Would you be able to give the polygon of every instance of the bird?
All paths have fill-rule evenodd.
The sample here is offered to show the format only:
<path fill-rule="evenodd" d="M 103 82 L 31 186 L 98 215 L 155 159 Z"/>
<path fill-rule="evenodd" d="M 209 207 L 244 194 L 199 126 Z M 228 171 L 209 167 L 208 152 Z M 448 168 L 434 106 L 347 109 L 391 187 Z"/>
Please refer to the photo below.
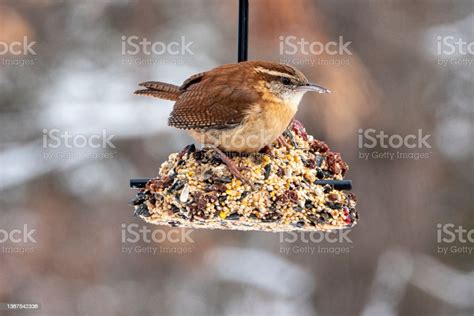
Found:
<path fill-rule="evenodd" d="M 206 146 L 213 148 L 235 177 L 250 184 L 242 175 L 231 158 L 225 152 L 255 153 L 277 140 L 284 143 L 282 135 L 294 117 L 303 96 L 306 92 L 330 93 L 331 91 L 319 85 L 309 82 L 303 73 L 290 65 L 267 61 L 254 60 L 230 64 L 225 64 L 208 71 L 198 73 L 189 77 L 179 86 L 167 83 L 155 81 L 148 81 L 138 84 L 143 88 L 134 92 L 134 94 L 154 97 L 166 100 L 175 101 L 173 109 L 168 119 L 168 125 L 176 128 L 185 130 L 198 142 Z"/>

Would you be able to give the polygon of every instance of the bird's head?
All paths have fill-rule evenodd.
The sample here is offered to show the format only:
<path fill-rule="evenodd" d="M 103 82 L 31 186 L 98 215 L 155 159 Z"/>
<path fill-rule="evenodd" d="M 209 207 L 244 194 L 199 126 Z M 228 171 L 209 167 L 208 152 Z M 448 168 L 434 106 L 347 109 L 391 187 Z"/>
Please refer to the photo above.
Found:
<path fill-rule="evenodd" d="M 296 110 L 303 96 L 307 92 L 330 93 L 330 90 L 316 84 L 309 82 L 302 72 L 288 65 L 278 63 L 258 61 L 251 61 L 251 68 L 256 80 L 259 84 L 257 86 L 260 91 L 267 97 L 286 105 L 290 106 Z"/>

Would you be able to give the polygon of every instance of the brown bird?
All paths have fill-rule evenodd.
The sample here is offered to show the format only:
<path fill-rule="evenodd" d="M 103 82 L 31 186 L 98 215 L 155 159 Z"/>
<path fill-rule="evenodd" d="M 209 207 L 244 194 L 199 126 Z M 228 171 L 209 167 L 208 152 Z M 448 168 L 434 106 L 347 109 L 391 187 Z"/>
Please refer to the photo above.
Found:
<path fill-rule="evenodd" d="M 310 91 L 321 93 L 329 93 L 328 89 L 308 82 L 307 78 L 298 70 L 288 65 L 264 61 L 248 61 L 235 64 L 228 64 L 220 66 L 209 71 L 196 74 L 190 77 L 180 86 L 159 82 L 151 81 L 138 84 L 146 88 L 134 92 L 138 95 L 146 95 L 168 100 L 176 101 L 172 112 L 169 117 L 168 124 L 177 128 L 188 130 L 192 137 L 200 143 L 214 148 L 221 158 L 227 165 L 234 176 L 248 183 L 233 162 L 223 151 L 245 153 L 257 152 L 277 139 L 282 140 L 281 136 L 291 121 L 305 92 Z"/>

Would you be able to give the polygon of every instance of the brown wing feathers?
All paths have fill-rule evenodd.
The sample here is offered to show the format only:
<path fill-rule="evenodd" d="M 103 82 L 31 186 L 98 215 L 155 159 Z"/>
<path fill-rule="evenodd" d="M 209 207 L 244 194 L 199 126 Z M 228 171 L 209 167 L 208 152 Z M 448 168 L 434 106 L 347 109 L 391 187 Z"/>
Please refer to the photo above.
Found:
<path fill-rule="evenodd" d="M 229 108 L 229 101 L 219 98 L 213 97 L 209 97 L 207 91 L 190 91 L 186 91 L 181 95 L 168 119 L 168 125 L 183 129 L 203 129 L 212 128 L 219 129 L 232 127 L 241 121 L 242 117 L 236 114 L 233 110 Z"/>
<path fill-rule="evenodd" d="M 183 129 L 206 129 L 210 128 L 219 129 L 232 127 L 240 123 L 249 113 L 248 109 L 257 101 L 258 97 L 257 93 L 249 87 L 242 87 L 240 76 L 233 75 L 239 70 L 235 64 L 228 64 L 210 71 L 196 74 L 188 78 L 180 87 L 166 83 L 156 82 L 146 82 L 139 85 L 146 87 L 147 89 L 135 91 L 135 94 L 152 96 L 164 99 L 176 101 L 173 110 L 168 119 L 168 125 Z"/>
<path fill-rule="evenodd" d="M 185 129 L 222 129 L 236 127 L 249 113 L 249 108 L 256 102 L 257 96 L 252 90 L 246 89 L 241 89 L 229 86 L 214 86 L 208 90 L 204 89 L 188 90 L 182 93 L 175 104 L 172 112 L 169 117 L 168 124 L 175 127 Z"/>

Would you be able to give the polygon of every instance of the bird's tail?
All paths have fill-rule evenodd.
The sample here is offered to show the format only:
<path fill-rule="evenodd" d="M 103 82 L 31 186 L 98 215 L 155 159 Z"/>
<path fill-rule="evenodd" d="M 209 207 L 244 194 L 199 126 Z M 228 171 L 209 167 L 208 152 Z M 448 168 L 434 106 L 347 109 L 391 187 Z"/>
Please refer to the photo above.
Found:
<path fill-rule="evenodd" d="M 175 101 L 177 100 L 181 92 L 178 86 L 166 83 L 151 81 L 147 82 L 143 82 L 138 85 L 147 88 L 135 91 L 134 94 L 139 95 L 143 95 L 155 97 L 162 99 L 170 100 Z"/>

